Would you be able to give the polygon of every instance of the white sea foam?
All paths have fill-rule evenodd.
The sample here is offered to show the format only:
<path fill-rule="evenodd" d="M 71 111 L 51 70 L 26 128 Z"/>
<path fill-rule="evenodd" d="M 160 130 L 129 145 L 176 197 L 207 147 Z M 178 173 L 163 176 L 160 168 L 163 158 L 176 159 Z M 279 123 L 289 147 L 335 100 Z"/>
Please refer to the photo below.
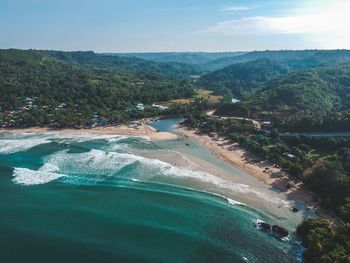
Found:
<path fill-rule="evenodd" d="M 80 143 L 96 140 L 106 140 L 108 144 L 115 144 L 130 137 L 126 136 L 112 135 L 97 135 L 86 133 L 77 134 L 73 133 L 47 132 L 45 133 L 21 133 L 8 136 L 4 139 L 0 139 L 0 154 L 10 154 L 23 151 L 26 151 L 36 146 L 49 143 L 55 141 L 63 144 Z M 150 141 L 149 137 L 145 136 L 138 137 L 134 137 L 142 141 Z"/>
<path fill-rule="evenodd" d="M 12 139 L 0 140 L 0 154 L 10 154 L 23 151 L 26 151 L 36 146 L 49 143 L 50 141 L 44 138 L 26 138 L 24 139 Z"/>
<path fill-rule="evenodd" d="M 230 205 L 236 205 L 245 206 L 245 204 L 241 202 L 228 198 L 226 198 L 226 199 Z"/>
<path fill-rule="evenodd" d="M 54 140 L 59 140 L 59 142 L 68 144 L 71 143 L 81 143 L 96 140 L 106 140 L 107 142 L 111 141 L 115 141 L 116 142 L 127 138 L 126 136 L 112 135 L 102 135 L 96 134 L 82 133 L 76 134 L 78 133 L 69 133 L 67 134 L 63 133 L 56 132 L 52 133 L 44 133 L 43 135 L 48 137 L 49 139 Z"/>
<path fill-rule="evenodd" d="M 253 220 L 252 224 L 254 225 L 256 229 L 261 230 L 262 228 L 262 224 L 266 222 L 260 219 L 256 219 L 254 220 Z"/>
<path fill-rule="evenodd" d="M 132 181 L 135 182 L 142 182 L 140 180 L 136 179 L 133 178 Z"/>
<path fill-rule="evenodd" d="M 51 165 L 45 165 L 37 171 L 25 168 L 15 168 L 13 172 L 13 182 L 17 184 L 25 185 L 29 186 L 30 185 L 36 185 L 45 184 L 64 176 L 63 174 L 56 173 L 53 171 L 57 171 L 57 167 L 55 167 Z"/>
<path fill-rule="evenodd" d="M 135 136 L 129 137 L 131 136 L 112 136 L 114 137 L 106 138 L 108 142 L 108 143 L 112 143 L 119 142 L 119 141 L 132 138 L 132 139 L 136 139 L 142 141 L 151 142 L 150 137 L 146 136 Z"/>
<path fill-rule="evenodd" d="M 289 242 L 290 240 L 290 238 L 288 237 L 285 237 L 281 238 L 281 241 L 285 242 Z"/>
<path fill-rule="evenodd" d="M 165 162 L 155 159 L 151 159 L 128 153 L 123 153 L 107 152 L 99 150 L 94 150 L 84 153 L 68 153 L 68 149 L 51 155 L 47 160 L 46 163 L 58 168 L 61 173 L 69 175 L 80 175 L 89 176 L 89 179 L 100 179 L 109 178 L 117 175 L 120 170 L 129 165 L 136 164 L 133 168 L 138 169 L 134 174 L 138 177 L 133 177 L 134 180 L 149 180 L 156 176 L 164 176 L 176 178 L 189 179 L 197 180 L 201 182 L 209 184 L 232 193 L 253 194 L 261 199 L 277 205 L 285 205 L 289 203 L 281 199 L 262 192 L 255 188 L 244 184 L 234 183 L 202 171 L 195 171 L 177 167 Z M 227 199 L 228 203 L 235 205 L 240 203 L 231 199 Z"/>
<path fill-rule="evenodd" d="M 129 154 L 122 154 L 110 153 L 98 150 L 91 150 L 90 152 L 73 154 L 69 154 L 67 149 L 52 155 L 47 159 L 47 163 L 49 163 L 59 168 L 62 173 L 75 174 L 81 174 L 93 176 L 111 176 L 117 173 L 122 168 L 135 162 L 135 159 L 129 158 Z"/>
<path fill-rule="evenodd" d="M 103 179 L 115 176 L 122 169 L 130 165 L 135 164 L 134 169 L 136 169 L 134 180 L 149 180 L 156 176 L 166 176 L 176 178 L 191 179 L 206 183 L 233 193 L 254 194 L 259 198 L 274 204 L 281 205 L 290 205 L 286 201 L 247 185 L 231 182 L 206 172 L 176 167 L 168 163 L 155 159 L 151 159 L 128 153 L 107 152 L 95 149 L 88 152 L 82 153 L 70 153 L 66 150 L 48 156 L 45 161 L 45 165 L 37 171 L 24 168 L 15 168 L 14 173 L 14 182 L 22 184 L 30 185 L 49 182 L 58 178 L 65 174 L 72 176 L 88 176 L 88 179 Z M 35 135 L 24 135 L 12 139 L 0 140 L 0 153 L 13 153 L 27 150 L 38 145 L 49 143 L 53 140 L 57 140 L 63 143 L 68 143 L 83 142 L 102 139 L 107 141 L 107 145 L 116 145 L 123 140 L 130 138 L 126 136 L 106 135 L 76 134 L 67 134 L 59 133 L 47 133 Z M 226 199 L 229 203 L 235 205 L 240 203 L 230 199 Z M 149 141 L 149 137 L 137 137 L 142 141 Z"/>

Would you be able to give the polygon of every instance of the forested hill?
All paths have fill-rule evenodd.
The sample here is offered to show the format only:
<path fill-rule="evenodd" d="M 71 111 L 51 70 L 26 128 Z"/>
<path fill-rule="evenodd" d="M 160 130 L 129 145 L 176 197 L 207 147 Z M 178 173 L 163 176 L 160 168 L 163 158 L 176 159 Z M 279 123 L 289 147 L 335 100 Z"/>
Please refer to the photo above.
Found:
<path fill-rule="evenodd" d="M 242 55 L 247 52 L 157 52 L 155 53 L 124 53 L 110 54 L 115 55 L 127 57 L 134 57 L 143 59 L 148 60 L 160 62 L 173 62 L 193 64 L 198 64 L 196 65 L 207 63 L 214 60 L 222 58 L 229 58 Z"/>
<path fill-rule="evenodd" d="M 203 69 L 210 71 L 214 71 L 225 67 L 233 64 L 242 63 L 264 58 L 267 59 L 271 59 L 285 63 L 289 66 L 291 70 L 297 70 L 309 68 L 325 67 L 347 62 L 350 62 L 350 50 L 300 50 L 294 51 L 282 50 L 280 51 L 256 51 L 247 53 L 239 56 L 231 57 L 226 57 L 217 59 L 206 63 L 202 65 Z"/>
<path fill-rule="evenodd" d="M 192 75 L 198 75 L 202 73 L 202 71 L 199 66 L 182 63 L 172 62 L 157 62 L 144 60 L 139 58 L 95 53 L 91 51 L 64 52 L 62 51 L 40 51 L 48 54 L 53 57 L 66 62 L 71 63 L 103 69 L 109 69 L 129 71 L 148 72 L 156 73 L 175 78 L 186 78 Z"/>
<path fill-rule="evenodd" d="M 273 110 L 280 109 L 293 109 L 300 111 L 321 114 L 336 111 L 350 110 L 350 64 L 345 64 L 334 68 L 314 69 L 306 70 L 293 73 L 272 82 L 252 96 L 250 103 L 253 105 L 259 106 L 265 109 L 269 109 Z"/>
<path fill-rule="evenodd" d="M 141 103 L 149 103 L 176 98 L 188 97 L 193 94 L 193 88 L 184 81 L 176 80 L 157 74 L 146 72 L 130 72 L 98 69 L 71 64 L 61 61 L 53 57 L 46 52 L 28 50 L 30 51 L 16 50 L 0 50 L 0 108 L 14 110 L 19 107 L 24 106 L 24 98 L 28 97 L 34 98 L 38 107 L 49 106 L 54 107 L 62 103 L 64 103 L 71 107 L 74 105 L 83 111 L 111 109 L 110 110 L 126 109 L 130 104 Z"/>
<path fill-rule="evenodd" d="M 276 61 L 268 59 L 259 59 L 255 61 L 244 63 L 235 64 L 207 74 L 203 76 L 198 80 L 197 85 L 214 91 L 217 93 L 224 93 L 228 90 L 232 93 L 235 98 L 240 97 L 244 92 L 263 87 L 266 83 L 279 77 L 288 74 L 289 70 L 288 66 L 286 64 Z"/>

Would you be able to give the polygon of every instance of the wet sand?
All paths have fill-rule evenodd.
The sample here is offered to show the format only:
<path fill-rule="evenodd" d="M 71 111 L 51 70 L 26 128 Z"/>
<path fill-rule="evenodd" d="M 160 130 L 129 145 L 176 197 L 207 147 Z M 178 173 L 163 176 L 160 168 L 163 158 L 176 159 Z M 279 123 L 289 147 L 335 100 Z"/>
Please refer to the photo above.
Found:
<path fill-rule="evenodd" d="M 228 141 L 221 140 L 219 141 L 214 141 L 207 135 L 198 135 L 195 131 L 182 128 L 178 129 L 177 134 L 169 132 L 157 132 L 154 128 L 147 125 L 147 119 L 128 125 L 124 125 L 100 127 L 85 129 L 58 129 L 38 128 L 16 129 L 2 129 L 0 132 L 21 133 L 31 133 L 60 132 L 72 134 L 84 134 L 89 133 L 93 134 L 110 135 L 146 136 L 153 140 L 174 140 L 178 138 L 178 135 L 188 137 L 199 142 L 210 150 L 215 155 L 222 160 L 245 173 L 258 179 L 267 185 L 282 192 L 286 195 L 286 200 L 303 202 L 306 206 L 311 208 L 317 215 L 334 221 L 332 214 L 322 209 L 316 201 L 313 194 L 305 188 L 301 182 L 296 182 L 292 180 L 276 166 L 261 159 L 257 156 L 245 150 L 237 144 L 233 144 Z M 230 181 L 230 176 L 226 174 L 218 167 L 210 163 L 193 156 L 187 155 L 188 161 L 176 157 L 172 154 L 167 155 L 163 153 L 162 155 L 153 157 L 163 160 L 176 166 L 189 168 L 192 170 L 202 170 L 221 177 L 226 180 Z M 240 183 L 238 180 L 232 183 Z M 144 156 L 148 158 L 153 156 Z"/>
<path fill-rule="evenodd" d="M 330 220 L 334 222 L 338 223 L 339 219 L 335 218 L 333 214 L 319 206 L 314 194 L 304 186 L 302 182 L 294 180 L 280 169 L 278 166 L 272 164 L 267 161 L 263 160 L 258 156 L 246 150 L 242 147 L 235 143 L 225 140 L 214 141 L 212 138 L 204 134 L 199 134 L 194 130 L 189 130 L 183 127 L 178 129 L 178 133 L 184 136 L 198 141 L 209 149 L 214 154 L 221 159 L 244 172 L 256 178 L 275 189 L 286 194 L 287 199 L 293 201 L 302 201 L 310 210 L 314 211 L 316 215 Z"/>

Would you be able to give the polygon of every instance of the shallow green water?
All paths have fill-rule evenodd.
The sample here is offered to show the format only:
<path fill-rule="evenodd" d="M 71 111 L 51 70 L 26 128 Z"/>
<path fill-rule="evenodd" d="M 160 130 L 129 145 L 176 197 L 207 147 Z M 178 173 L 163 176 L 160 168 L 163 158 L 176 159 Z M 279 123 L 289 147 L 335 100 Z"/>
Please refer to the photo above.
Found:
<path fill-rule="evenodd" d="M 163 146 L 156 146 L 145 138 L 136 138 L 82 135 L 78 137 L 55 133 L 43 135 L 0 135 L 0 244 L 1 262 L 241 262 L 243 256 L 251 262 L 294 262 L 298 251 L 292 242 L 282 242 L 252 227 L 252 221 L 258 218 L 272 220 L 266 213 L 249 207 L 230 203 L 224 198 L 200 191 L 183 188 L 183 180 L 195 180 L 190 170 L 180 169 L 160 161 L 139 156 L 134 153 L 139 149 L 153 151 Z"/>

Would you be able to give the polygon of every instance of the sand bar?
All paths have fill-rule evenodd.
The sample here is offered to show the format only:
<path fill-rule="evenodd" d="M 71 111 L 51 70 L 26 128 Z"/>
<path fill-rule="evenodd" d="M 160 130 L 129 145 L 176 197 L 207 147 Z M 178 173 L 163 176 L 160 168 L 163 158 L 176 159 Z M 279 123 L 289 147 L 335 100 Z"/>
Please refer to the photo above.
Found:
<path fill-rule="evenodd" d="M 315 211 L 318 216 L 328 219 L 333 222 L 340 224 L 341 220 L 335 217 L 333 213 L 322 208 L 316 200 L 315 195 L 304 186 L 302 182 L 295 181 L 285 173 L 278 167 L 264 160 L 235 143 L 222 139 L 218 141 L 214 141 L 210 136 L 203 134 L 199 134 L 194 130 L 189 130 L 183 127 L 180 127 L 177 132 L 182 135 L 198 141 L 205 146 L 209 148 L 212 152 L 214 154 L 224 161 L 246 173 L 257 178 L 273 188 L 285 193 L 289 200 L 296 200 L 304 202 L 306 206 Z"/>

